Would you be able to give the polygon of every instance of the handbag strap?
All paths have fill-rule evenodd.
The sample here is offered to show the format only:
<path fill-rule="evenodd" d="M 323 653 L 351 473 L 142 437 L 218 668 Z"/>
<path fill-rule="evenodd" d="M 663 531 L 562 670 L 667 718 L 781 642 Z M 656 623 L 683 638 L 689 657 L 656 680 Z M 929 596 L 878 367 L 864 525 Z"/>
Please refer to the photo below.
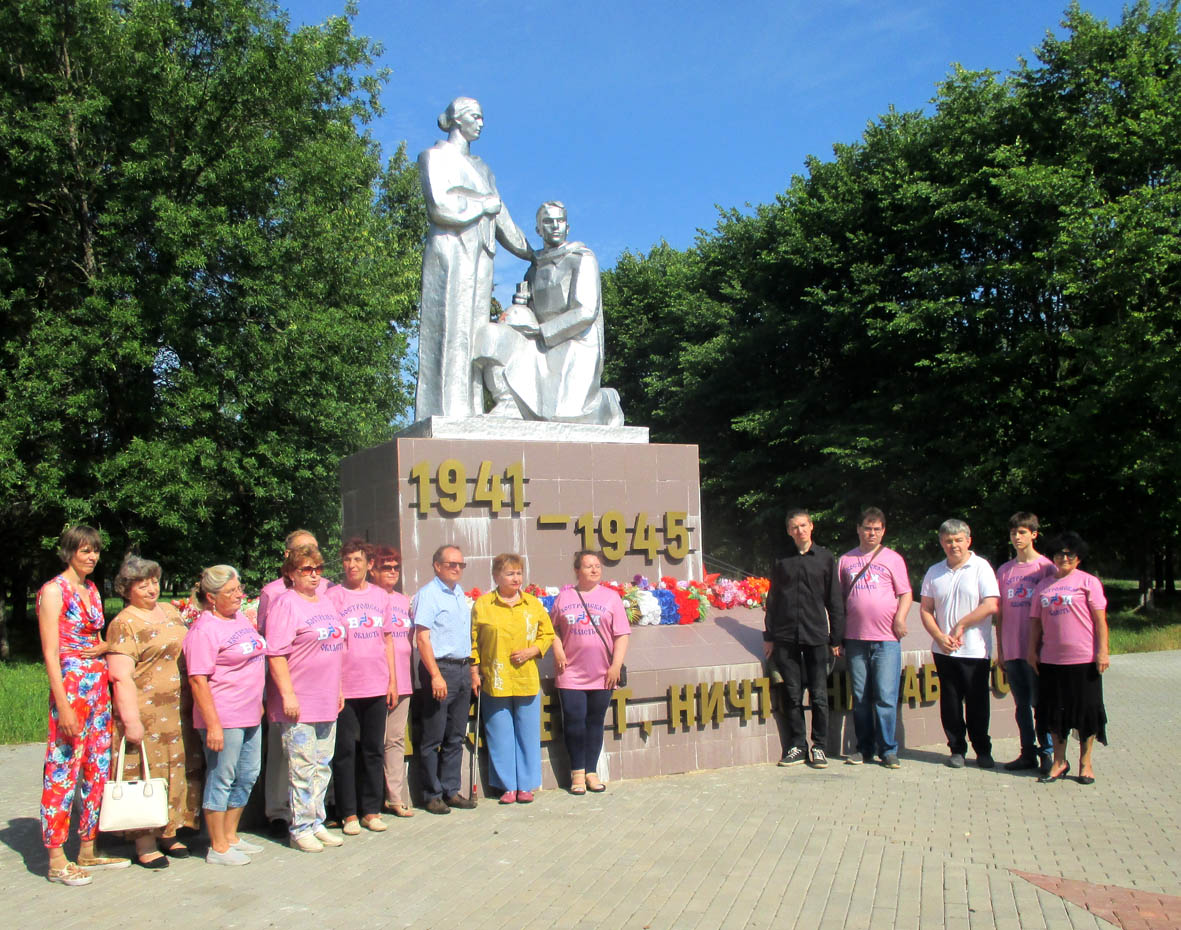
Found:
<path fill-rule="evenodd" d="M 120 743 L 117 769 L 115 782 L 124 782 L 124 771 L 126 748 L 126 739 L 124 735 Z M 148 767 L 147 754 L 141 741 L 139 751 L 142 780 L 146 782 L 150 780 L 150 776 Z"/>
<path fill-rule="evenodd" d="M 580 591 L 575 587 L 574 589 L 584 609 L 587 620 L 596 631 L 600 639 L 603 643 L 607 652 L 608 660 L 609 664 L 613 664 L 613 646 L 607 639 L 602 632 L 601 625 L 595 625 L 592 620 L 590 611 Z"/>
<path fill-rule="evenodd" d="M 869 560 L 865 563 L 857 574 L 853 579 L 850 585 L 850 592 L 853 590 L 858 582 L 872 564 L 882 550 L 883 546 L 879 543 Z"/>

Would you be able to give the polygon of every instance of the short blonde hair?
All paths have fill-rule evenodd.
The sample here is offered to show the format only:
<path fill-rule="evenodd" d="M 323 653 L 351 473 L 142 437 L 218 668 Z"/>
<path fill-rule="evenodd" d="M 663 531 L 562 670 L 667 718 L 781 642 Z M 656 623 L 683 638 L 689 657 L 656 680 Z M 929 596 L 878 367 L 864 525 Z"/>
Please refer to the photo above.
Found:
<path fill-rule="evenodd" d="M 502 553 L 493 558 L 491 571 L 494 577 L 499 575 L 507 568 L 518 568 L 523 571 L 525 566 L 524 559 L 520 555 L 513 553 Z"/>
<path fill-rule="evenodd" d="M 311 545 L 302 545 L 289 550 L 282 566 L 282 574 L 285 586 L 289 588 L 293 587 L 293 575 L 303 564 L 310 561 L 322 567 L 324 561 L 319 547 Z"/>

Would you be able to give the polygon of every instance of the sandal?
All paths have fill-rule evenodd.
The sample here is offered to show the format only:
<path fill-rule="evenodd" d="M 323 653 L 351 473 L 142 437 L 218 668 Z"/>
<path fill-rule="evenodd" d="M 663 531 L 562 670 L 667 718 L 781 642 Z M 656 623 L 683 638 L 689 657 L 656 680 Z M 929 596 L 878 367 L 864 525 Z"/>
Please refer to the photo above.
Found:
<path fill-rule="evenodd" d="M 47 874 L 47 880 L 54 883 L 58 883 L 68 886 L 83 886 L 93 883 L 93 876 L 70 861 L 64 867 L 59 869 L 49 868 Z"/>
<path fill-rule="evenodd" d="M 587 773 L 585 777 L 587 790 L 594 793 L 606 792 L 606 785 L 601 782 L 595 774 L 591 773 Z"/>
<path fill-rule="evenodd" d="M 568 792 L 573 795 L 586 795 L 587 787 L 585 774 L 571 774 L 571 785 Z"/>

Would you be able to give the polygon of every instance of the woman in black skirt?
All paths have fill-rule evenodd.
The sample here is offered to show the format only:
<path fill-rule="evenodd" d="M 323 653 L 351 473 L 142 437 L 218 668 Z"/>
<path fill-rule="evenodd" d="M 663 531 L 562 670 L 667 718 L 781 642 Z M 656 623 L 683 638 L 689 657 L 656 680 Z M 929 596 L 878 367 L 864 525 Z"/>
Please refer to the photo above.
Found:
<path fill-rule="evenodd" d="M 1101 675 L 1109 668 L 1107 602 L 1100 580 L 1077 568 L 1089 549 L 1077 533 L 1065 533 L 1051 541 L 1050 549 L 1057 573 L 1039 582 L 1032 597 L 1029 664 L 1038 672 L 1037 730 L 1052 733 L 1054 757 L 1051 769 L 1038 780 L 1045 783 L 1063 780 L 1071 769 L 1066 759 L 1067 734 L 1075 728 L 1081 742 L 1078 783 L 1091 786 L 1095 780 L 1091 757 L 1095 738 L 1107 745 Z"/>

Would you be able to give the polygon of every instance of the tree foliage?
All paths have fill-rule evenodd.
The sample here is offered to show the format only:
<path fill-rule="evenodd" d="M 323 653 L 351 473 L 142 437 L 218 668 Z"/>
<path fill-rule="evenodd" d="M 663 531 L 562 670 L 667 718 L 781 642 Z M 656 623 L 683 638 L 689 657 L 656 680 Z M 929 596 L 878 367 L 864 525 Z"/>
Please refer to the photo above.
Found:
<path fill-rule="evenodd" d="M 729 212 L 684 253 L 659 245 L 648 255 L 627 255 L 607 277 L 608 383 L 619 385 L 630 420 L 652 423 L 656 439 L 701 444 L 707 545 L 753 566 L 780 537 L 784 507 L 797 502 L 814 507 L 835 537 L 864 504 L 878 503 L 890 513 L 894 540 L 928 556 L 938 521 L 956 513 L 978 524 L 978 542 L 1001 553 L 1008 513 L 1032 508 L 1054 526 L 1077 528 L 1126 565 L 1144 568 L 1181 518 L 1178 313 L 1181 296 L 1181 38 L 1176 1 L 1154 9 L 1140 1 L 1113 27 L 1072 6 L 1065 14 L 1063 38 L 1046 37 L 1033 60 L 1004 75 L 955 69 L 940 86 L 930 114 L 889 112 L 827 162 L 813 158 L 785 192 L 750 215 Z"/>
<path fill-rule="evenodd" d="M 4 572 L 20 593 L 45 545 L 70 520 L 92 521 L 109 536 L 113 559 L 135 544 L 186 581 L 205 563 L 232 562 L 255 584 L 275 567 L 276 541 L 297 524 L 333 537 L 339 524 L 338 460 L 342 455 L 389 437 L 392 422 L 410 403 L 401 372 L 417 301 L 418 257 L 425 221 L 413 167 L 401 149 L 386 164 L 364 126 L 377 112 L 383 75 L 373 70 L 373 44 L 353 34 L 347 16 L 296 31 L 270 0 L 13 0 L 0 8 L 0 334 L 0 544 Z"/>

